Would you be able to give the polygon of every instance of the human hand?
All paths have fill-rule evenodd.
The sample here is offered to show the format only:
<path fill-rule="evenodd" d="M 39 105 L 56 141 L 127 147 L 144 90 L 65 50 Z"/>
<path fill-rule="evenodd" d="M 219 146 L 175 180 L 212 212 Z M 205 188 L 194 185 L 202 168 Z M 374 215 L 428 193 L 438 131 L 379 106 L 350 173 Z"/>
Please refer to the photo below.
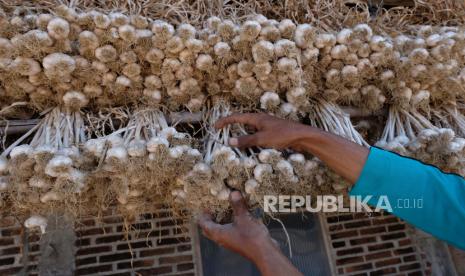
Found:
<path fill-rule="evenodd" d="M 260 271 L 262 276 L 288 276 L 290 275 L 303 276 L 282 253 L 277 244 L 271 237 L 265 225 L 259 220 L 253 217 L 249 212 L 240 192 L 235 191 L 230 194 L 230 201 L 233 211 L 233 222 L 225 225 L 221 225 L 214 222 L 209 214 L 205 213 L 197 220 L 205 236 L 219 244 L 245 257 L 254 263 Z"/>
<path fill-rule="evenodd" d="M 213 222 L 210 214 L 204 213 L 199 217 L 198 222 L 205 236 L 226 248 L 239 254 L 257 264 L 262 260 L 264 254 L 269 254 L 269 251 L 279 251 L 279 248 L 272 239 L 266 226 L 259 220 L 255 218 L 248 212 L 247 207 L 240 192 L 235 191 L 230 194 L 230 201 L 233 211 L 233 223 L 223 225 Z"/>
<path fill-rule="evenodd" d="M 242 148 L 256 146 L 280 149 L 291 148 L 298 151 L 301 147 L 300 143 L 312 128 L 299 123 L 278 118 L 267 114 L 259 113 L 246 113 L 242 114 L 236 113 L 235 114 L 219 119 L 214 126 L 217 128 L 222 128 L 230 124 L 239 123 L 250 126 L 256 129 L 256 133 L 249 135 L 231 138 L 229 140 L 229 145 Z"/>

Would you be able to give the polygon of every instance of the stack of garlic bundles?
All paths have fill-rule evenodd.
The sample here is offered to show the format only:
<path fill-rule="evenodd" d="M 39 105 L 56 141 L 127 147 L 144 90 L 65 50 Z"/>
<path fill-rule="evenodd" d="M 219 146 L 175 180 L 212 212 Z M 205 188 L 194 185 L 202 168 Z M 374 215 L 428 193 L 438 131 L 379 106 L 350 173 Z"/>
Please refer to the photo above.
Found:
<path fill-rule="evenodd" d="M 212 17 L 196 28 L 188 23 L 176 25 L 138 15 L 128 16 L 123 13 L 79 12 L 62 4 L 52 13 L 13 15 L 1 14 L 0 47 L 0 103 L 5 110 L 23 103 L 45 115 L 38 125 L 4 151 L 0 163 L 0 187 L 4 206 L 12 206 L 14 212 L 43 214 L 58 206 L 74 210 L 80 206 L 116 201 L 122 212 L 135 213 L 142 211 L 155 196 L 196 209 L 207 207 L 225 209 L 231 188 L 239 189 L 257 202 L 263 194 L 322 191 L 327 187 L 330 192 L 339 193 L 346 189 L 317 159 L 297 153 L 263 149 L 242 151 L 228 146 L 227 139 L 246 133 L 245 127 L 235 125 L 218 131 L 212 126 L 217 119 L 236 111 L 263 111 L 280 117 L 301 121 L 345 137 L 367 147 L 366 140 L 378 141 L 378 146 L 433 163 L 448 170 L 464 174 L 465 97 L 465 33 L 463 28 L 449 27 L 416 26 L 401 35 L 376 34 L 368 24 L 360 24 L 334 32 L 324 31 L 306 23 L 298 24 L 287 18 L 279 21 L 256 14 L 241 22 Z M 362 137 L 341 106 L 350 106 L 373 112 L 387 110 L 385 130 L 377 137 Z M 89 118 L 104 108 L 126 110 L 124 124 L 103 133 L 92 128 Z M 167 121 L 167 114 L 174 111 L 203 113 L 205 125 L 188 133 Z"/>

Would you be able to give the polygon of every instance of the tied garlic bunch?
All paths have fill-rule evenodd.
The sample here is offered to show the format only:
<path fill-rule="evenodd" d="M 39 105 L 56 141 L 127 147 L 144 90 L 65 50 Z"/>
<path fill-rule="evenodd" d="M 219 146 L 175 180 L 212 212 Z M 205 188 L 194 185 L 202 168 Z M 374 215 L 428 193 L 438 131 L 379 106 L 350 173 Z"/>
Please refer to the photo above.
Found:
<path fill-rule="evenodd" d="M 165 196 L 173 179 L 191 168 L 201 157 L 200 152 L 191 146 L 191 139 L 189 134 L 177 131 L 174 127 L 169 125 L 165 116 L 161 111 L 152 109 L 141 109 L 134 112 L 131 116 L 126 126 L 121 128 L 106 136 L 88 140 L 85 145 L 85 152 L 96 160 L 103 162 L 102 171 L 103 175 L 111 179 L 112 188 L 115 192 L 117 200 L 123 212 L 127 212 L 133 215 L 146 207 L 146 203 L 154 200 L 153 196 L 155 191 L 161 196 Z"/>
<path fill-rule="evenodd" d="M 376 146 L 392 151 L 396 152 L 402 155 L 411 156 L 425 162 L 433 164 L 442 168 L 448 171 L 463 173 L 463 158 L 465 154 L 464 148 L 465 144 L 465 139 L 457 136 L 453 129 L 446 127 L 438 127 L 434 125 L 425 117 L 417 111 L 408 111 L 395 109 L 391 108 L 389 112 L 388 124 L 383 133 L 381 140 L 376 143 Z"/>
<path fill-rule="evenodd" d="M 42 120 L 32 129 L 14 143 L 2 153 L 1 162 L 1 169 L 2 191 L 8 190 L 13 207 L 17 211 L 31 211 L 44 212 L 54 205 L 63 206 L 72 210 L 78 199 L 88 189 L 87 180 L 88 172 L 83 169 L 83 158 L 79 146 L 87 140 L 84 121 L 80 109 L 87 104 L 87 100 L 83 94 L 75 91 L 69 91 L 63 97 L 64 106 L 55 108 L 48 112 Z M 18 145 L 33 133 L 35 133 L 28 144 Z M 28 210 L 31 205 L 35 207 Z M 6 157 L 9 157 L 8 164 Z"/>
<path fill-rule="evenodd" d="M 197 210 L 202 207 L 208 207 L 208 204 L 214 204 L 209 207 L 218 206 L 227 206 L 227 201 L 232 188 L 243 190 L 243 184 L 246 180 L 246 176 L 253 168 L 255 159 L 247 157 L 247 155 L 236 148 L 228 147 L 228 140 L 232 134 L 232 130 L 228 127 L 218 130 L 214 128 L 214 123 L 220 118 L 231 114 L 230 107 L 222 101 L 218 101 L 209 112 L 208 123 L 206 130 L 207 134 L 204 147 L 202 159 L 183 177 L 179 179 L 179 188 L 172 191 L 174 197 L 192 206 Z M 205 200 L 199 198 L 204 196 Z"/>

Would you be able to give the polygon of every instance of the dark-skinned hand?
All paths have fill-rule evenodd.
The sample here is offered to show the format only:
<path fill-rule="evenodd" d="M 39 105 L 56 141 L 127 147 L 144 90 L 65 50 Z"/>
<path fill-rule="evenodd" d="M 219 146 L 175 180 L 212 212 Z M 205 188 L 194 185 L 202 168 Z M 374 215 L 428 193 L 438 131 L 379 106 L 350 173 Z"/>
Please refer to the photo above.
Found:
<path fill-rule="evenodd" d="M 304 137 L 305 132 L 304 129 L 308 129 L 308 127 L 296 122 L 282 119 L 267 114 L 255 113 L 248 113 L 242 114 L 236 113 L 226 117 L 222 118 L 217 121 L 215 125 L 216 128 L 222 128 L 230 124 L 237 123 L 243 124 L 253 128 L 257 131 L 253 134 L 232 138 L 229 139 L 229 145 L 231 146 L 243 148 L 255 146 L 279 149 L 291 148 L 295 150 L 299 150 L 301 141 Z"/>

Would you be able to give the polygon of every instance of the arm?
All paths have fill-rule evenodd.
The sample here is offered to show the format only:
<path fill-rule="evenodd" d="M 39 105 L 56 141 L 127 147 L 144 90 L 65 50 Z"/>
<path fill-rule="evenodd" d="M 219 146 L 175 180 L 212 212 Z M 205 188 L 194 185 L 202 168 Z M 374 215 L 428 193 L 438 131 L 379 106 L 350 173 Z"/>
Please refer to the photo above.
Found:
<path fill-rule="evenodd" d="M 238 192 L 231 192 L 230 199 L 234 218 L 232 224 L 221 225 L 213 222 L 211 216 L 207 214 L 202 214 L 198 221 L 199 225 L 202 229 L 205 236 L 223 246 L 245 257 L 253 262 L 264 276 L 275 276 L 302 275 L 282 253 L 279 248 L 272 239 L 267 229 L 262 222 L 256 219 L 247 211 L 247 207 L 240 193 Z"/>
<path fill-rule="evenodd" d="M 350 191 L 350 195 L 357 196 L 374 196 L 367 202 L 375 207 L 382 197 L 387 198 L 391 207 L 389 211 L 419 228 L 460 248 L 465 249 L 465 237 L 462 233 L 465 228 L 465 179 L 457 175 L 445 173 L 430 165 L 386 151 L 375 148 L 368 149 L 339 137 L 311 127 L 262 114 L 235 114 L 217 121 L 217 128 L 233 123 L 241 123 L 250 125 L 258 131 L 254 134 L 230 139 L 230 145 L 239 147 L 260 146 L 272 148 L 292 148 L 296 150 L 309 152 L 321 159 L 328 166 L 354 185 Z M 422 207 L 402 206 L 403 202 L 419 203 L 421 199 Z"/>
<path fill-rule="evenodd" d="M 231 146 L 244 147 L 258 146 L 277 149 L 291 148 L 295 150 L 308 152 L 319 158 L 329 167 L 337 173 L 353 184 L 356 182 L 362 170 L 370 150 L 341 137 L 321 130 L 313 127 L 281 119 L 265 114 L 235 114 L 228 117 L 221 119 L 217 122 L 216 127 L 221 128 L 232 123 L 242 123 L 253 127 L 258 131 L 254 134 L 230 139 L 229 143 Z"/>
<path fill-rule="evenodd" d="M 350 191 L 350 195 L 363 197 L 372 196 L 368 203 L 374 206 L 384 197 L 388 199 L 391 208 L 383 208 L 403 219 L 420 229 L 465 250 L 465 237 L 462 233 L 465 229 L 465 179 L 458 175 L 445 173 L 433 166 L 422 163 L 416 160 L 372 147 L 369 157 L 357 183 Z"/>

